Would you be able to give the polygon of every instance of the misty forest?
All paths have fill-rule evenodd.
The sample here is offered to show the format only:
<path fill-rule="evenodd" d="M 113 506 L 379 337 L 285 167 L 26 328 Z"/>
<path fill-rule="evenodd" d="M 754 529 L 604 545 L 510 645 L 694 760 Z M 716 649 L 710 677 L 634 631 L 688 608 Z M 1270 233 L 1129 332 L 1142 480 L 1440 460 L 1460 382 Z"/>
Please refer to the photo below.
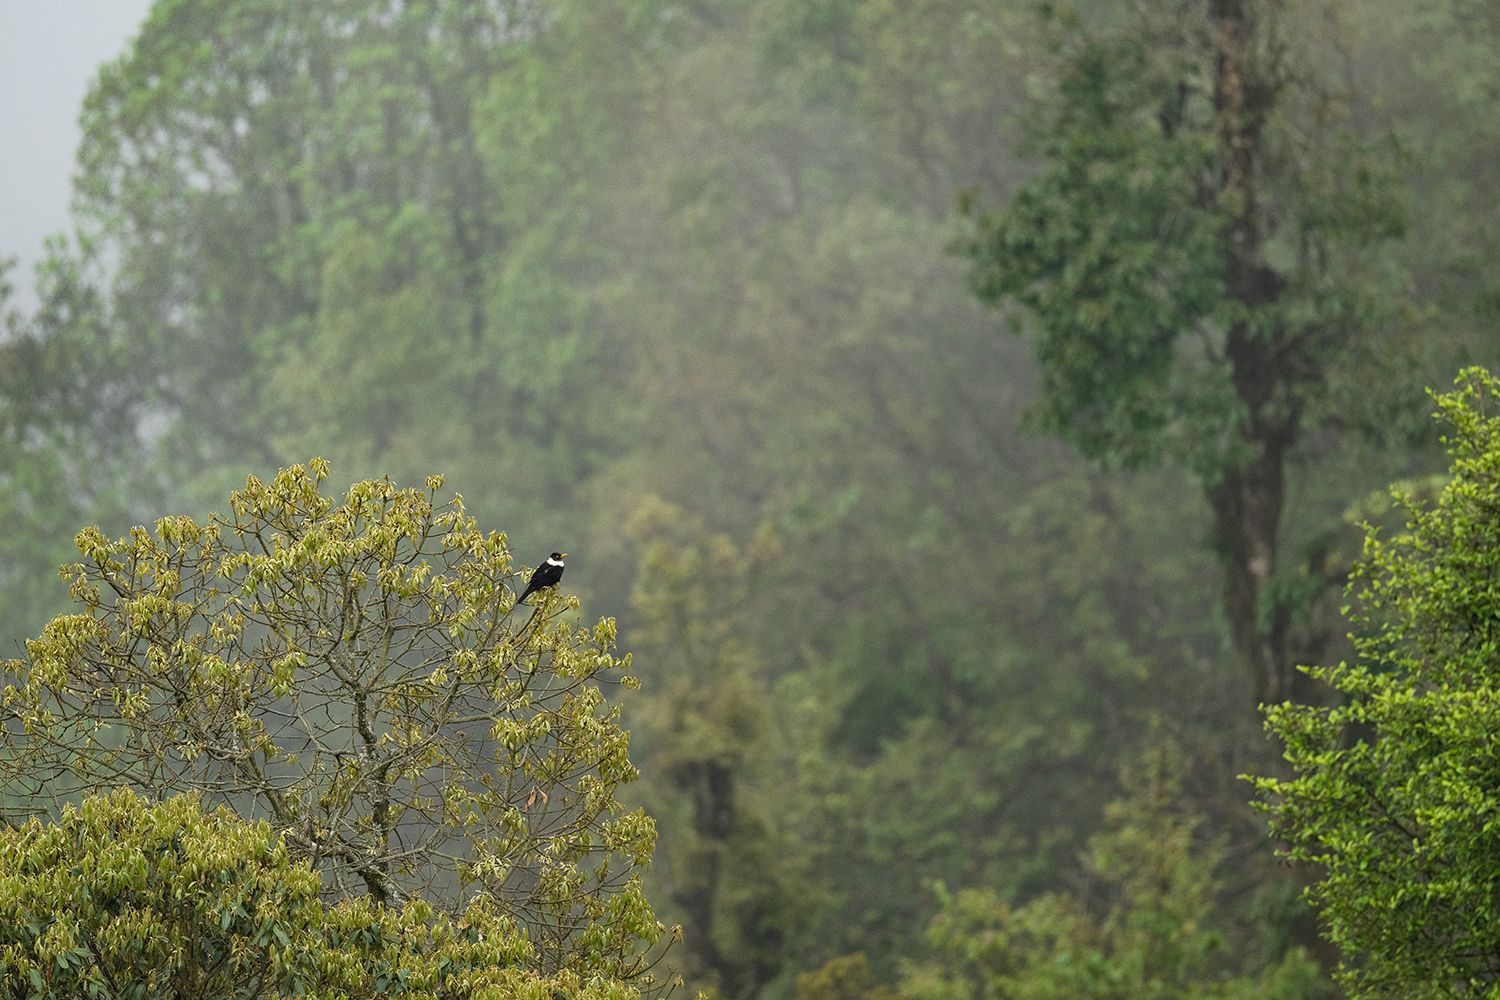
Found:
<path fill-rule="evenodd" d="M 1500 5 L 1485 0 L 157 0 L 136 37 L 94 77 L 83 107 L 70 223 L 35 269 L 0 266 L 0 998 L 362 997 L 785 1000 L 1114 1000 L 1500 997 L 1500 386 Z M 567 575 L 516 601 L 552 552 Z"/>

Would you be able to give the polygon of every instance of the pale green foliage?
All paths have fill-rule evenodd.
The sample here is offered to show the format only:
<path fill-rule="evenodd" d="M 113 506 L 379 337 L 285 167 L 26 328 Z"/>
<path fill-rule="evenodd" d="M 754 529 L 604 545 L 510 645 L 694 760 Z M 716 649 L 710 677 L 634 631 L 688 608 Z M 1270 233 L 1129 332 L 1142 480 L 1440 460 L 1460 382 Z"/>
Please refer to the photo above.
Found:
<path fill-rule="evenodd" d="M 862 951 L 832 959 L 816 970 L 798 976 L 795 985 L 795 1000 L 896 1000 L 897 995 L 892 988 L 874 985 L 867 957 Z"/>
<path fill-rule="evenodd" d="M 767 566 L 785 556 L 773 532 L 765 529 L 744 547 L 666 502 L 649 498 L 632 517 L 628 532 L 640 544 L 642 570 L 635 589 L 634 645 L 653 665 L 653 683 L 632 708 L 649 776 L 640 792 L 664 828 L 657 864 L 663 897 L 684 915 L 683 973 L 693 985 L 715 986 L 727 997 L 751 996 L 783 967 L 801 941 L 815 897 L 806 850 L 790 829 L 784 776 L 791 758 L 763 664 L 751 646 L 754 591 Z"/>
<path fill-rule="evenodd" d="M 1345 952 L 1344 980 L 1353 995 L 1363 997 L 1496 996 L 1500 989 L 1500 870 L 1495 820 L 1500 806 L 1500 570 L 1500 380 L 1477 368 L 1461 373 L 1456 391 L 1437 397 L 1452 462 L 1447 480 L 1433 499 L 1397 490 L 1394 495 L 1408 518 L 1404 529 L 1387 538 L 1371 527 L 1350 587 L 1356 656 L 1352 662 L 1307 670 L 1343 695 L 1333 708 L 1285 703 L 1267 711 L 1267 727 L 1283 740 L 1294 778 L 1255 778 L 1290 857 L 1315 863 L 1323 873 L 1311 891 L 1321 905 L 1330 937 Z"/>
<path fill-rule="evenodd" d="M 1049 893 L 1018 906 L 1006 903 L 990 889 L 940 890 L 941 908 L 928 933 L 939 959 L 913 969 L 899 986 L 903 1000 L 944 1000 L 1001 997 L 1011 1000 L 1179 1000 L 1183 998 L 1291 999 L 1321 996 L 1323 991 L 1316 965 L 1297 949 L 1248 972 L 1236 967 L 1244 959 L 1228 948 L 1216 915 L 1217 871 L 1225 860 L 1221 845 L 1205 838 L 1198 818 L 1182 808 L 1182 752 L 1167 744 L 1149 751 L 1142 765 L 1123 771 L 1128 794 L 1107 808 L 1105 829 L 1091 838 L 1079 872 L 1085 888 L 1077 894 Z"/>
<path fill-rule="evenodd" d="M 311 860 L 338 896 L 367 893 L 392 907 L 418 894 L 455 908 L 472 888 L 486 892 L 532 936 L 542 965 L 628 972 L 661 931 L 641 893 L 637 871 L 650 859 L 656 831 L 647 816 L 622 808 L 616 790 L 636 776 L 616 710 L 603 698 L 605 684 L 633 684 L 626 659 L 613 657 L 614 621 L 575 625 L 576 597 L 549 595 L 513 619 L 516 574 L 503 534 L 482 532 L 457 498 L 438 504 L 439 476 L 424 489 L 400 489 L 387 479 L 357 483 L 340 502 L 319 492 L 327 465 L 316 459 L 233 493 L 227 518 L 167 517 L 114 541 L 92 528 L 77 535 L 84 561 L 67 569 L 77 612 L 56 618 L 7 669 L 11 679 L 0 698 L 6 743 L 0 774 L 8 791 L 35 796 L 128 783 L 158 792 L 192 790 L 274 824 L 298 857 Z"/>
<path fill-rule="evenodd" d="M 562 3 L 330 0 L 312 6 L 269 0 L 161 0 L 124 57 L 103 69 L 84 106 L 77 205 L 81 229 L 112 259 L 107 297 L 130 336 L 118 376 L 139 379 L 161 429 L 153 450 L 176 456 L 169 468 L 272 466 L 316 450 L 354 474 L 418 475 L 435 452 L 491 516 L 523 510 L 540 517 L 619 441 L 624 393 L 597 391 L 583 408 L 559 387 L 599 376 L 602 344 L 584 339 L 592 309 L 581 293 L 601 270 L 593 203 L 575 175 L 609 150 L 611 117 L 605 105 L 571 99 L 587 76 L 575 72 L 566 86 L 537 93 L 538 47 L 593 14 L 568 15 Z M 571 65 L 625 87 L 628 79 L 595 57 Z M 174 494 L 205 505 L 217 497 L 178 480 Z M 612 18 L 592 36 L 615 41 Z M 579 105 L 589 108 L 588 128 L 575 129 Z"/>
<path fill-rule="evenodd" d="M 417 900 L 395 911 L 359 898 L 325 906 L 317 873 L 305 862 L 298 862 L 266 822 L 248 823 L 224 808 L 205 814 L 194 796 L 179 796 L 154 804 L 126 790 L 67 806 L 55 825 L 34 820 L 0 834 L 0 997 L 89 997 L 149 1000 L 189 997 L 353 997 L 470 998 L 474 1000 L 549 1000 L 558 994 L 594 1000 L 634 1000 L 640 994 L 621 983 L 564 972 L 545 977 L 529 970 L 535 951 L 513 920 L 481 897 L 454 919 Z"/>

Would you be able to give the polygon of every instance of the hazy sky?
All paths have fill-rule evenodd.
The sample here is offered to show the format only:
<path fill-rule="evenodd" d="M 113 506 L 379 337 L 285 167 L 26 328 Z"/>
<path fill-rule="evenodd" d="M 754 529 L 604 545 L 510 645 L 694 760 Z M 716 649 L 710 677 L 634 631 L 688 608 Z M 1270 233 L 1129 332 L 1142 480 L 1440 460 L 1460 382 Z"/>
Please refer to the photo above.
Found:
<path fill-rule="evenodd" d="M 80 134 L 77 121 L 82 99 L 99 66 L 120 54 L 144 19 L 152 0 L 0 0 L 0 256 L 21 259 L 17 280 L 20 303 L 31 305 L 32 264 L 39 258 L 45 237 L 67 229 L 71 174 Z"/>

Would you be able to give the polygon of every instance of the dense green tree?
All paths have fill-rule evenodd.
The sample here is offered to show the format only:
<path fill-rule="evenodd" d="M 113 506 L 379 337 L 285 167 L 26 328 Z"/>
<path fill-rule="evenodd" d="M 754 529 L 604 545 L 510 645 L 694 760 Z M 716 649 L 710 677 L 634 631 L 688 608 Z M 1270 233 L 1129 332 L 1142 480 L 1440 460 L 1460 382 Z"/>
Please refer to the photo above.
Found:
<path fill-rule="evenodd" d="M 1384 271 L 1380 244 L 1400 232 L 1399 199 L 1388 157 L 1355 127 L 1356 94 L 1322 68 L 1340 40 L 1328 38 L 1317 10 L 1266 0 L 1192 0 L 1086 18 L 1066 6 L 1055 16 L 1053 71 L 1031 127 L 1042 170 L 997 213 L 980 212 L 968 250 L 976 289 L 986 301 L 1019 306 L 1020 326 L 1033 334 L 1043 378 L 1037 415 L 1094 460 L 1121 466 L 1167 458 L 1195 472 L 1208 502 L 1224 570 L 1223 603 L 1235 648 L 1248 669 L 1257 701 L 1279 700 L 1287 692 L 1293 603 L 1288 597 L 1282 538 L 1289 466 L 1300 450 L 1328 433 L 1374 426 L 1371 405 L 1402 394 L 1370 392 L 1371 382 L 1391 372 L 1390 346 L 1378 335 L 1389 320 L 1391 276 Z"/>
<path fill-rule="evenodd" d="M 576 597 L 551 597 L 515 616 L 513 570 L 504 534 L 481 532 L 458 498 L 438 503 L 436 476 L 422 489 L 400 489 L 387 480 L 358 482 L 341 502 L 319 492 L 328 467 L 314 460 L 232 494 L 230 514 L 200 523 L 178 515 L 111 541 L 94 527 L 78 533 L 82 561 L 67 570 L 77 610 L 54 619 L 19 660 L 6 663 L 0 779 L 13 798 L 45 805 L 67 792 L 130 784 L 158 793 L 191 790 L 269 821 L 293 850 L 330 878 L 330 891 L 396 906 L 416 896 L 456 909 L 475 890 L 488 894 L 531 937 L 541 966 L 625 976 L 638 972 L 642 953 L 662 935 L 638 882 L 656 840 L 652 821 L 621 806 L 616 792 L 637 776 L 605 684 L 633 684 L 626 659 L 613 658 L 614 621 L 581 627 L 563 612 L 577 607 Z"/>
<path fill-rule="evenodd" d="M 1267 711 L 1267 726 L 1283 742 L 1292 777 L 1255 779 L 1290 857 L 1316 864 L 1321 874 L 1312 890 L 1333 941 L 1345 954 L 1342 976 L 1352 995 L 1363 997 L 1493 996 L 1500 985 L 1500 923 L 1494 818 L 1500 807 L 1500 761 L 1494 736 L 1500 721 L 1500 520 L 1500 418 L 1494 415 L 1500 380 L 1477 368 L 1462 373 L 1457 391 L 1437 397 L 1453 464 L 1434 496 L 1408 486 L 1394 494 L 1407 519 L 1404 529 L 1388 536 L 1371 527 L 1351 585 L 1351 621 L 1355 630 L 1355 657 L 1346 663 L 1307 670 L 1343 696 L 1335 708 L 1284 703 Z"/>
<path fill-rule="evenodd" d="M 146 1000 L 194 997 L 388 996 L 504 1000 L 562 995 L 599 1000 L 631 1000 L 641 994 L 622 983 L 564 973 L 544 977 L 531 970 L 534 950 L 518 926 L 480 899 L 454 920 L 418 900 L 398 910 L 372 905 L 368 899 L 326 904 L 320 899 L 320 877 L 306 862 L 298 862 L 266 822 L 248 823 L 224 808 L 205 814 L 192 796 L 179 796 L 154 804 L 124 789 L 68 806 L 53 825 L 34 819 L 22 826 L 0 829 L 0 995 L 9 998 L 124 997 Z"/>

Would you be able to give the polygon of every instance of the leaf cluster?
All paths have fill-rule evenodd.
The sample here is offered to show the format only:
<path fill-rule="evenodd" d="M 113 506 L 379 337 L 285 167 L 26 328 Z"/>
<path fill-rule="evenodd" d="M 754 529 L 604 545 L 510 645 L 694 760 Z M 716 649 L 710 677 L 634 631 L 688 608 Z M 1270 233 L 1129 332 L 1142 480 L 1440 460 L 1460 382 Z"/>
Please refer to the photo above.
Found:
<path fill-rule="evenodd" d="M 0 833 L 0 996 L 46 998 L 282 997 L 344 998 L 379 995 L 429 1000 L 540 1000 L 561 994 L 598 1000 L 631 1000 L 640 994 L 623 983 L 565 972 L 545 977 L 531 970 L 535 950 L 511 917 L 482 897 L 452 918 L 418 900 L 397 910 L 374 905 L 368 898 L 325 904 L 318 873 L 294 856 L 268 823 L 244 821 L 225 808 L 204 812 L 197 797 L 183 794 L 155 803 L 124 789 L 67 806 L 54 824 L 36 820 Z"/>
<path fill-rule="evenodd" d="M 548 596 L 529 616 L 513 616 L 516 574 L 503 533 L 482 533 L 458 497 L 439 503 L 440 476 L 416 490 L 375 479 L 354 485 L 341 501 L 320 492 L 327 465 L 316 459 L 233 493 L 229 515 L 200 522 L 174 515 L 116 540 L 87 528 L 76 539 L 83 559 L 67 570 L 77 612 L 57 617 L 6 670 L 9 682 L 0 694 L 5 748 L 0 776 L 13 801 L 38 803 L 122 784 L 160 793 L 190 790 L 268 822 L 344 896 L 365 894 L 390 907 L 421 896 L 454 910 L 473 889 L 485 892 L 532 936 L 542 965 L 630 970 L 661 931 L 640 891 L 638 872 L 650 859 L 656 832 L 647 816 L 623 808 L 616 791 L 637 776 L 606 685 L 633 684 L 628 659 L 613 656 L 614 621 L 581 628 L 570 617 L 576 598 Z"/>
<path fill-rule="evenodd" d="M 1321 907 L 1330 937 L 1345 953 L 1344 979 L 1354 996 L 1491 996 L 1500 984 L 1500 953 L 1496 819 L 1500 811 L 1500 751 L 1493 736 L 1500 724 L 1500 421 L 1495 411 L 1500 379 L 1472 367 L 1461 374 L 1455 390 L 1437 397 L 1451 463 L 1446 481 L 1431 501 L 1409 491 L 1393 493 L 1406 518 L 1405 528 L 1389 536 L 1368 528 L 1364 555 L 1351 580 L 1349 618 L 1355 630 L 1355 659 L 1307 671 L 1339 692 L 1340 703 L 1331 707 L 1285 704 L 1268 709 L 1266 727 L 1283 741 L 1292 776 L 1254 778 L 1289 857 L 1317 864 L 1323 873 L 1311 891 Z"/>

